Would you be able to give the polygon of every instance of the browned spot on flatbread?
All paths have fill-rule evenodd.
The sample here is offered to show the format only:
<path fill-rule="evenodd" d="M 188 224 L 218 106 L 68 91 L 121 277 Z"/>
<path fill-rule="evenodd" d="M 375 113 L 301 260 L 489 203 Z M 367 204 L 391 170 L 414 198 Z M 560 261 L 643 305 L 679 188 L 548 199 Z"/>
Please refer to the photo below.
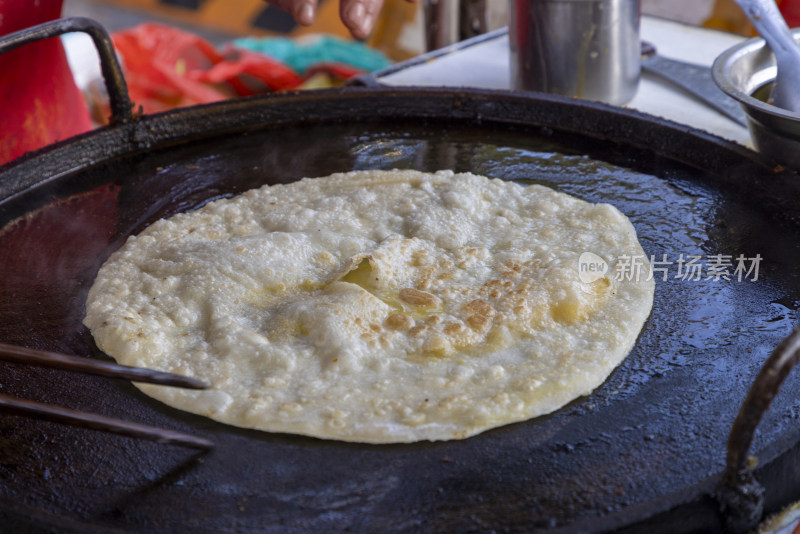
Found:
<path fill-rule="evenodd" d="M 431 307 L 436 305 L 439 303 L 439 299 L 433 295 L 427 292 L 412 288 L 404 288 L 399 291 L 399 299 L 404 302 L 413 306 L 420 307 Z"/>
<path fill-rule="evenodd" d="M 442 331 L 446 334 L 452 336 L 459 334 L 463 329 L 463 325 L 459 323 L 450 323 L 444 327 Z"/>
<path fill-rule="evenodd" d="M 427 327 L 423 324 L 412 327 L 408 332 L 410 336 L 415 336 L 419 334 L 424 331 Z"/>
<path fill-rule="evenodd" d="M 395 313 L 388 316 L 385 322 L 387 327 L 394 330 L 401 330 L 401 331 L 410 329 L 414 323 L 413 319 L 407 315 L 402 313 Z"/>
<path fill-rule="evenodd" d="M 466 304 L 464 310 L 469 314 L 466 320 L 467 324 L 474 329 L 479 330 L 483 329 L 489 324 L 496 313 L 495 309 L 487 302 L 482 299 L 476 299 Z"/>

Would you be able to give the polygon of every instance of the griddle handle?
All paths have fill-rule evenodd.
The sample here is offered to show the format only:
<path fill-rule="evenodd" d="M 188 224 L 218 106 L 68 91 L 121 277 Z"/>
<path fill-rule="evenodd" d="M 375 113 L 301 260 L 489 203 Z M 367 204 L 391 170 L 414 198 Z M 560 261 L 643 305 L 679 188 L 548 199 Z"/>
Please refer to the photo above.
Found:
<path fill-rule="evenodd" d="M 97 22 L 87 18 L 75 17 L 55 20 L 9 34 L 0 38 L 0 54 L 4 53 L 29 43 L 54 37 L 67 33 L 80 32 L 88 34 L 92 39 L 99 55 L 102 73 L 109 97 L 111 113 L 110 124 L 121 124 L 131 122 L 134 118 L 132 110 L 133 106 L 130 100 L 127 87 L 120 64 L 114 51 L 110 37 L 103 27 Z"/>
<path fill-rule="evenodd" d="M 753 383 L 732 426 L 728 441 L 726 470 L 717 496 L 726 520 L 728 530 L 735 533 L 746 532 L 754 528 L 763 515 L 764 489 L 754 477 L 749 452 L 757 427 L 785 379 L 800 360 L 800 325 L 776 347 L 767 359 Z"/>

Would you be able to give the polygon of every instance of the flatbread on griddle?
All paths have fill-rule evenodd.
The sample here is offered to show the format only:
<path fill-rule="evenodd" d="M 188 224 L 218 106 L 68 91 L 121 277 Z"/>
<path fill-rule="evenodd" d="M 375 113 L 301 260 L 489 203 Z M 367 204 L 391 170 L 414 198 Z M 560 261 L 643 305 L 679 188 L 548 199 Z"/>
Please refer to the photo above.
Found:
<path fill-rule="evenodd" d="M 349 441 L 381 443 L 464 438 L 490 428 L 546 414 L 599 386 L 630 351 L 652 307 L 654 283 L 631 222 L 612 205 L 589 203 L 542 186 L 526 186 L 464 173 L 400 171 L 358 171 L 257 189 L 157 222 L 130 240 L 103 265 L 88 296 L 86 322 L 100 348 L 119 362 L 198 377 L 212 384 L 207 392 L 141 385 L 142 391 L 174 407 L 237 426 Z M 582 277 L 578 259 L 587 251 L 610 267 L 606 273 Z M 633 256 L 642 260 L 641 276 L 613 277 L 616 262 Z"/>

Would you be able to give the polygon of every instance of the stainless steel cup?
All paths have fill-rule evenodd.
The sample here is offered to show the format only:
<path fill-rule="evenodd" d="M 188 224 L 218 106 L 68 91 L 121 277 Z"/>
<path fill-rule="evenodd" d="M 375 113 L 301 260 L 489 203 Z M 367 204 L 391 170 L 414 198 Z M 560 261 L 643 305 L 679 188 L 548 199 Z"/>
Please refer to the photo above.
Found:
<path fill-rule="evenodd" d="M 631 100 L 636 92 L 640 75 L 641 49 L 639 34 L 641 8 L 639 0 L 510 0 L 509 22 L 511 87 L 518 90 L 537 91 L 601 101 L 621 105 Z"/>

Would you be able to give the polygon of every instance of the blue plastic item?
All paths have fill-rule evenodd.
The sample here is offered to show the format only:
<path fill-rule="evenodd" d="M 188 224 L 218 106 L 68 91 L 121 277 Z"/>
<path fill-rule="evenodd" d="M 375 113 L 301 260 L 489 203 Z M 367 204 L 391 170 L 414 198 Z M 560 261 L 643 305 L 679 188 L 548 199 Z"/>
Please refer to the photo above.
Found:
<path fill-rule="evenodd" d="M 292 39 L 276 37 L 258 38 L 249 37 L 234 40 L 232 45 L 266 55 L 285 64 L 302 75 L 311 67 L 320 63 L 336 63 L 345 64 L 361 70 L 369 72 L 385 68 L 391 64 L 390 60 L 380 52 L 369 47 L 358 41 L 349 41 L 326 35 L 322 35 L 309 42 L 298 42 Z"/>

